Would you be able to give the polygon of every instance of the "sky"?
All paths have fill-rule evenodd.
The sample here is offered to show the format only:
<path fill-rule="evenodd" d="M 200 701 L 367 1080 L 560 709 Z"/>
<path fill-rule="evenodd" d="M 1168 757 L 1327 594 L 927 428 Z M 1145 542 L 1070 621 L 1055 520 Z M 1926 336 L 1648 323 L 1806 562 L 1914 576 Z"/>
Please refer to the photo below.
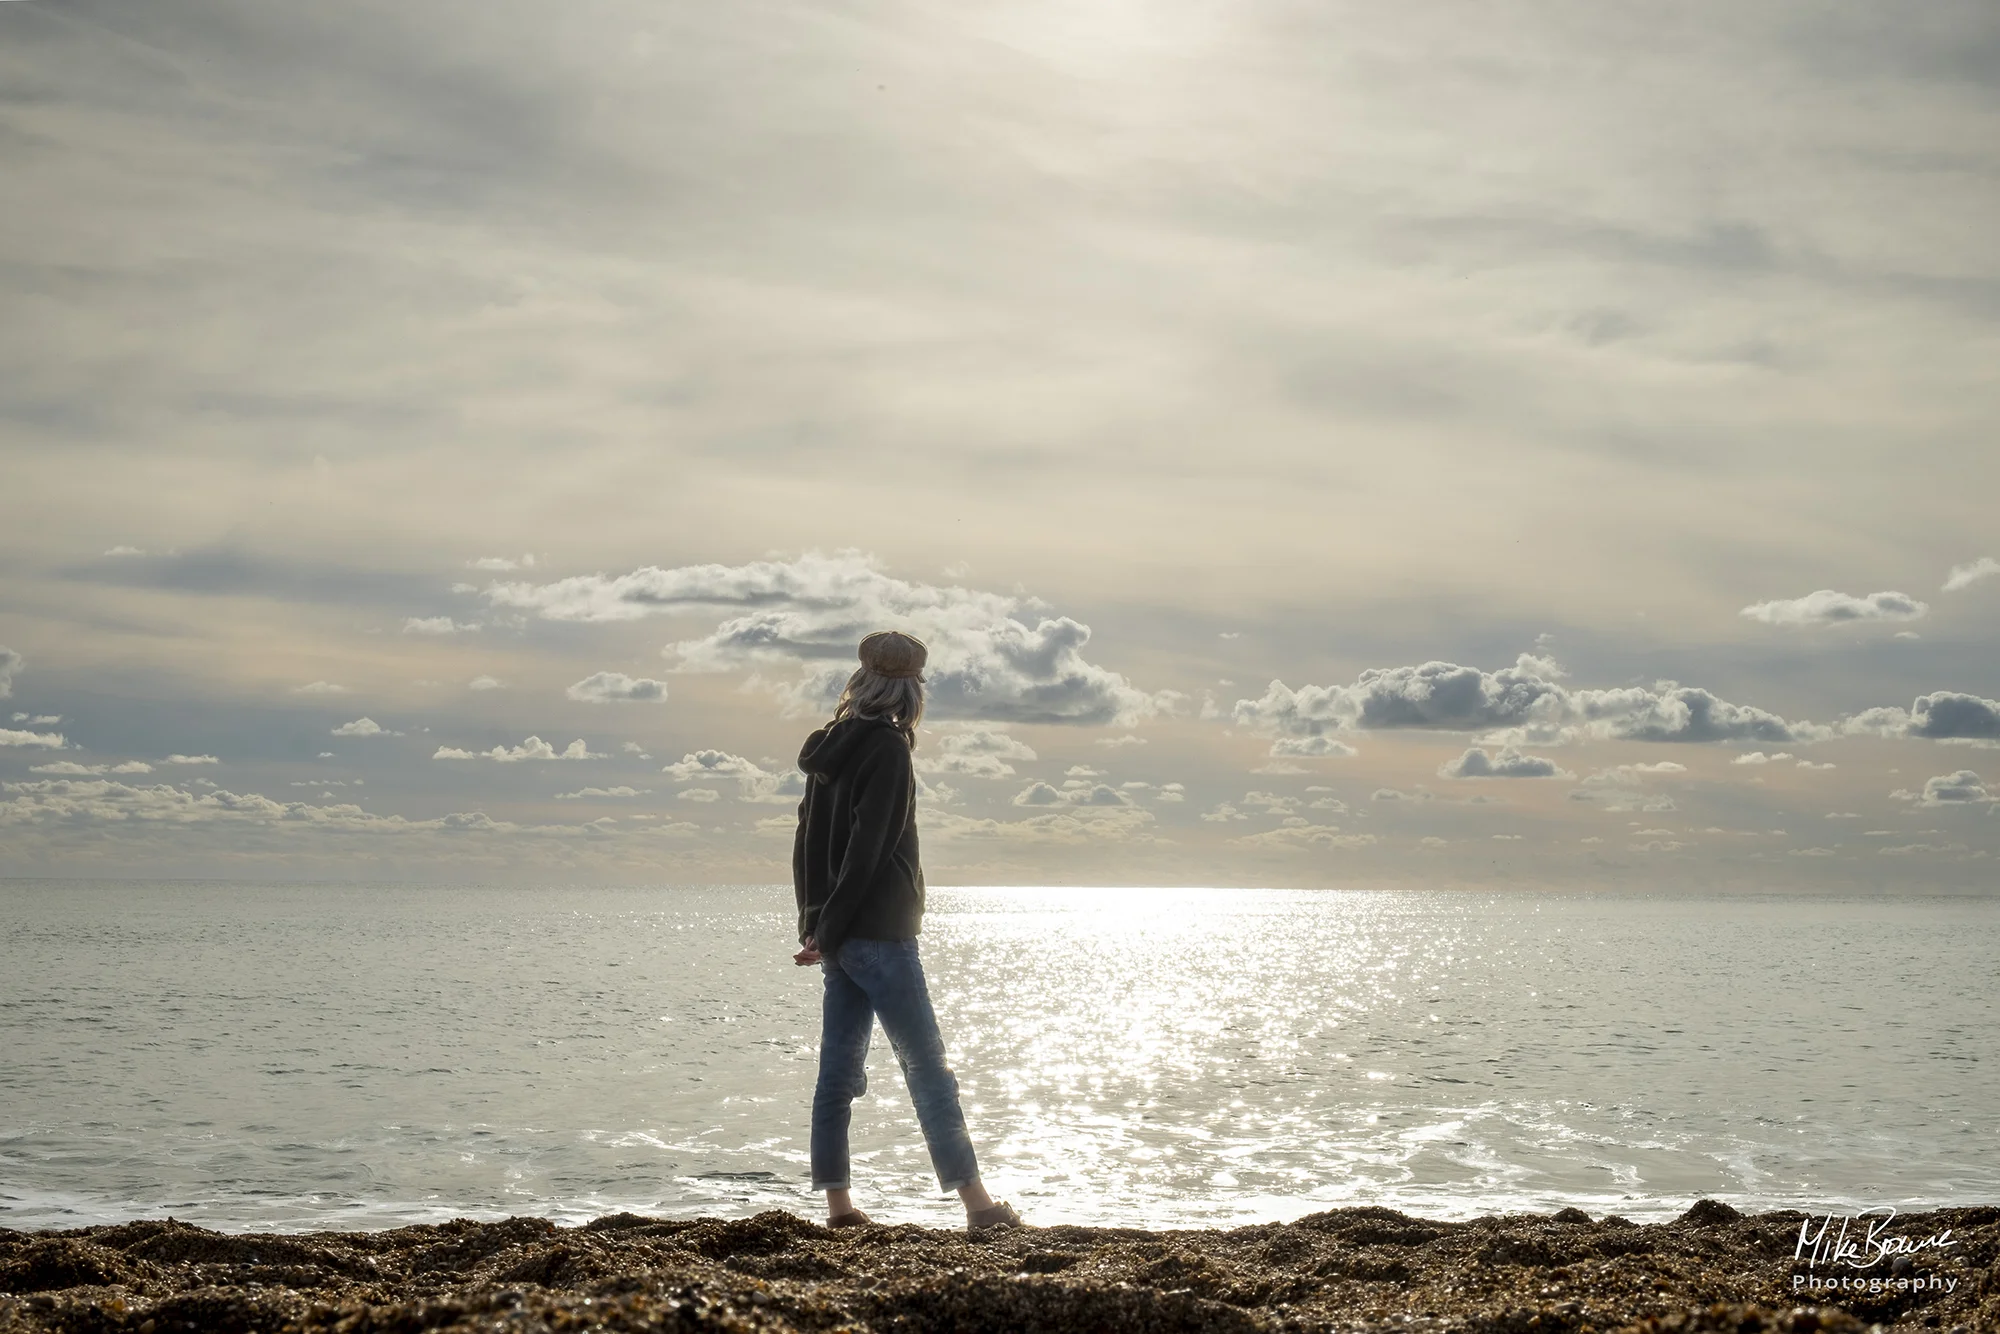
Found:
<path fill-rule="evenodd" d="M 2000 849 L 2000 256 L 2000 12 L 1984 0 L 1891 10 L 1872 3 L 1367 5 L 1336 0 L 1070 0 L 956 7 L 883 2 L 258 4 L 245 0 L 8 0 L 0 26 L 0 876 L 783 883 L 787 879 L 803 737 L 826 718 L 863 633 L 902 628 L 931 644 L 930 706 L 917 748 L 923 861 L 930 883 L 1735 887 L 1991 893 Z"/>

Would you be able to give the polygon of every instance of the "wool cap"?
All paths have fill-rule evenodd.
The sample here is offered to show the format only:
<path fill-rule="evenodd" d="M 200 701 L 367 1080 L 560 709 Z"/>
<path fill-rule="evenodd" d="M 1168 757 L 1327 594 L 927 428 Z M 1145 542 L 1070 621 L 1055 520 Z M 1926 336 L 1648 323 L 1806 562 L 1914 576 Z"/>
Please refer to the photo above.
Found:
<path fill-rule="evenodd" d="M 878 675 L 891 678 L 919 678 L 927 661 L 928 651 L 924 643 L 915 637 L 899 631 L 879 631 L 866 636 L 860 643 L 858 657 L 863 666 Z"/>

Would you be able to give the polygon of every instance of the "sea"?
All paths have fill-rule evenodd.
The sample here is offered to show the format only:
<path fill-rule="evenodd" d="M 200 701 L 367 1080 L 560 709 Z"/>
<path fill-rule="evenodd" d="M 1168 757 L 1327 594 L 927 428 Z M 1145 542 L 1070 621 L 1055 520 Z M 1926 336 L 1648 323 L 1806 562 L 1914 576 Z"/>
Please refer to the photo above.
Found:
<path fill-rule="evenodd" d="M 933 889 L 920 947 L 985 1180 L 1032 1222 L 1172 1228 L 1230 1226 L 1369 1204 L 1439 1219 L 1564 1208 L 1661 1221 L 1708 1197 L 1751 1210 L 1919 1209 L 2000 1202 L 2000 899 L 1909 895 L 996 887 Z M 0 1227 L 33 1231 L 166 1216 L 221 1230 L 378 1229 L 458 1218 L 545 1217 L 567 1225 L 619 1210 L 669 1217 L 821 1211 L 808 1175 L 808 1117 L 817 1057 L 821 972 L 796 966 L 790 886 L 549 887 L 0 881 Z M 878 1028 L 853 1137 L 856 1203 L 881 1221 L 947 1224 L 962 1215 L 939 1190 L 893 1054 Z"/>

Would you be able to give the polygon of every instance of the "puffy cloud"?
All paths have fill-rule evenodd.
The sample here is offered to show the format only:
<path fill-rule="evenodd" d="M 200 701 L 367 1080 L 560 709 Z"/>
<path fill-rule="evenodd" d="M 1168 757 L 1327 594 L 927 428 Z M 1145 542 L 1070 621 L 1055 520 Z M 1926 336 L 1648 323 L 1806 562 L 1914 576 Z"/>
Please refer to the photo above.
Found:
<path fill-rule="evenodd" d="M 723 671 L 763 662 L 801 662 L 801 678 L 780 692 L 800 712 L 828 707 L 855 666 L 855 647 L 863 635 L 886 626 L 906 628 L 928 643 L 927 709 L 933 715 L 1004 723 L 1126 724 L 1174 708 L 1172 692 L 1147 693 L 1082 656 L 1091 629 L 1069 617 L 1051 616 L 1037 599 L 899 580 L 879 571 L 873 558 L 851 550 L 828 556 L 812 551 L 793 560 L 641 569 L 622 576 L 586 575 L 544 584 L 495 582 L 485 591 L 489 602 L 559 620 L 616 621 L 669 613 L 724 611 L 725 617 L 710 634 L 673 645 L 678 671 Z"/>
<path fill-rule="evenodd" d="M 1851 734 L 1899 737 L 1985 744 L 2000 742 L 2000 702 L 1961 692 L 1940 691 L 1917 697 L 1909 710 L 1891 707 L 1869 709 L 1842 722 L 1842 730 Z"/>
<path fill-rule="evenodd" d="M 51 749 L 63 749 L 66 743 L 64 735 L 56 733 L 43 733 L 0 727 L 0 746 Z"/>
<path fill-rule="evenodd" d="M 1276 739 L 1268 752 L 1273 758 L 1307 757 L 1351 757 L 1360 753 L 1353 746 L 1329 736 L 1328 735 L 1282 736 Z"/>
<path fill-rule="evenodd" d="M 141 761 L 130 761 L 118 763 L 102 763 L 88 765 L 65 761 L 32 766 L 30 772 L 59 776 L 95 776 L 109 774 L 144 774 L 153 772 L 153 766 Z"/>
<path fill-rule="evenodd" d="M 165 757 L 162 763 L 170 765 L 214 765 L 220 763 L 219 758 L 213 755 L 205 754 L 193 755 L 177 753 L 172 753 Z"/>
<path fill-rule="evenodd" d="M 293 688 L 292 693 L 313 696 L 337 695 L 350 693 L 347 687 L 323 680 L 316 681 Z"/>
<path fill-rule="evenodd" d="M 406 618 L 402 628 L 402 633 L 432 636 L 444 636 L 477 630 L 477 624 L 455 622 L 449 615 L 424 618 L 414 617 Z"/>
<path fill-rule="evenodd" d="M 519 569 L 530 569 L 536 566 L 536 557 L 531 554 L 525 554 L 518 558 L 498 556 L 476 558 L 465 562 L 466 568 L 494 572 L 507 572 Z"/>
<path fill-rule="evenodd" d="M 1822 589 L 1798 598 L 1766 601 L 1741 608 L 1740 616 L 1774 626 L 1812 627 L 1871 621 L 1906 621 L 1922 617 L 1929 611 L 1928 605 L 1900 592 L 1884 591 L 1860 597 L 1828 589 Z"/>
<path fill-rule="evenodd" d="M 1135 746 L 1142 746 L 1148 744 L 1147 739 L 1128 733 L 1120 736 L 1096 739 L 1095 744 L 1109 748 L 1121 748 Z"/>
<path fill-rule="evenodd" d="M 1961 807 L 1999 801 L 2000 794 L 1989 792 L 1979 774 L 1970 770 L 1960 770 L 1950 774 L 1928 778 L 1920 794 L 1901 789 L 1891 793 L 1892 799 L 1915 802 L 1925 807 Z"/>
<path fill-rule="evenodd" d="M 1123 792 L 1104 784 L 1079 783 L 1059 789 L 1043 782 L 1034 782 L 1013 798 L 1012 805 L 1034 807 L 1080 806 L 1089 807 L 1126 807 L 1132 805 L 1131 798 Z"/>
<path fill-rule="evenodd" d="M 591 703 L 626 702 L 660 702 L 666 700 L 668 691 L 666 682 L 645 678 L 634 678 L 622 673 L 600 671 L 567 687 L 566 694 L 569 699 Z"/>
<path fill-rule="evenodd" d="M 1289 737 L 1317 738 L 1341 731 L 1417 728 L 1451 731 L 1491 731 L 1490 744 L 1557 743 L 1588 738 L 1667 742 L 1754 740 L 1790 742 L 1822 739 L 1831 730 L 1808 723 L 1793 723 L 1763 710 L 1724 701 L 1705 690 L 1663 680 L 1653 686 L 1596 690 L 1574 689 L 1561 683 L 1562 670 L 1550 660 L 1523 653 L 1513 667 L 1490 673 L 1446 662 L 1364 671 L 1352 685 L 1291 688 L 1274 679 L 1260 699 L 1237 701 L 1230 715 L 1237 724 Z"/>
<path fill-rule="evenodd" d="M 1478 747 L 1469 748 L 1455 760 L 1439 767 L 1440 776 L 1458 779 L 1497 778 L 1574 778 L 1573 774 L 1560 768 L 1552 761 L 1542 757 L 1527 755 L 1509 745 L 1492 754 Z"/>
<path fill-rule="evenodd" d="M 1759 766 L 1794 759 L 1790 753 L 1782 752 L 1767 754 L 1761 751 L 1754 751 L 1732 758 L 1731 765 L 1746 766 Z"/>
<path fill-rule="evenodd" d="M 605 788 L 587 786 L 575 792 L 556 794 L 555 799 L 561 800 L 610 799 L 635 797 L 649 793 L 650 789 L 643 790 L 624 785 Z"/>
<path fill-rule="evenodd" d="M 685 782 L 699 778 L 732 778 L 736 781 L 740 800 L 755 803 L 774 804 L 795 802 L 804 795 L 806 779 L 802 772 L 794 768 L 782 772 L 770 770 L 745 757 L 714 749 L 705 749 L 685 754 L 681 760 L 663 767 L 663 772 L 676 782 Z"/>
<path fill-rule="evenodd" d="M 994 779 L 1012 778 L 1016 772 L 1009 760 L 1031 761 L 1038 758 L 1036 752 L 1026 744 L 1001 731 L 983 728 L 946 733 L 938 740 L 934 753 L 917 756 L 915 767 L 925 774 L 970 776 Z"/>
<path fill-rule="evenodd" d="M 348 737 L 362 737 L 384 735 L 400 735 L 384 728 L 369 717 L 364 716 L 348 722 L 341 724 L 330 730 L 332 735 Z"/>
<path fill-rule="evenodd" d="M 1970 563 L 1952 567 L 1943 586 L 1943 591 L 1950 592 L 1960 591 L 1983 579 L 2000 573 L 2000 561 L 1990 556 L 1983 556 Z"/>
<path fill-rule="evenodd" d="M 681 760 L 665 766 L 662 771 L 677 782 L 683 782 L 697 777 L 732 776 L 761 773 L 760 767 L 749 759 L 719 750 L 706 749 L 685 754 Z"/>
<path fill-rule="evenodd" d="M 677 799 L 702 803 L 712 803 L 720 799 L 720 794 L 718 790 L 710 788 L 691 788 L 682 790 L 676 794 Z"/>
<path fill-rule="evenodd" d="M 529 761 L 580 760 L 604 758 L 603 754 L 590 752 L 582 739 L 575 740 L 561 751 L 537 736 L 529 736 L 520 745 L 512 747 L 497 745 L 485 751 L 478 752 L 442 745 L 434 753 L 432 758 L 453 760 L 485 758 L 502 763 Z"/>
<path fill-rule="evenodd" d="M 0 698 L 11 697 L 13 678 L 22 671 L 25 661 L 22 655 L 10 648 L 0 647 Z"/>

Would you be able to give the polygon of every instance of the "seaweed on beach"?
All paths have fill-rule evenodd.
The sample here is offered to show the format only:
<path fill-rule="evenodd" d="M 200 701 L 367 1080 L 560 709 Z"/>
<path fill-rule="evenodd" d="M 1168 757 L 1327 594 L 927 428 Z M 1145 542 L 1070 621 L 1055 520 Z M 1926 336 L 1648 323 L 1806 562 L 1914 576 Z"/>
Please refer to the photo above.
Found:
<path fill-rule="evenodd" d="M 1798 1280 L 1827 1273 L 1794 1256 L 1805 1214 L 1787 1211 L 1750 1216 L 1704 1200 L 1671 1223 L 1642 1225 L 1574 1210 L 1441 1222 L 1375 1207 L 1332 1210 L 1285 1223 L 1193 1232 L 1059 1226 L 970 1235 L 909 1225 L 830 1230 L 782 1211 L 733 1220 L 609 1216 L 570 1230 L 533 1217 L 410 1227 L 375 1233 L 221 1234 L 170 1219 L 38 1234 L 0 1230 L 0 1333 L 235 1334 L 414 1334 L 418 1331 L 725 1331 L 734 1334 L 1268 1334 L 1364 1330 L 1419 1334 L 1869 1334 L 1870 1329 L 1958 1334 L 2000 1330 L 2000 1208 L 1950 1209 L 1900 1217 L 1899 1230 L 1922 1236 L 1950 1229 L 1954 1244 L 1876 1266 L 1883 1287 L 1810 1292 Z"/>

